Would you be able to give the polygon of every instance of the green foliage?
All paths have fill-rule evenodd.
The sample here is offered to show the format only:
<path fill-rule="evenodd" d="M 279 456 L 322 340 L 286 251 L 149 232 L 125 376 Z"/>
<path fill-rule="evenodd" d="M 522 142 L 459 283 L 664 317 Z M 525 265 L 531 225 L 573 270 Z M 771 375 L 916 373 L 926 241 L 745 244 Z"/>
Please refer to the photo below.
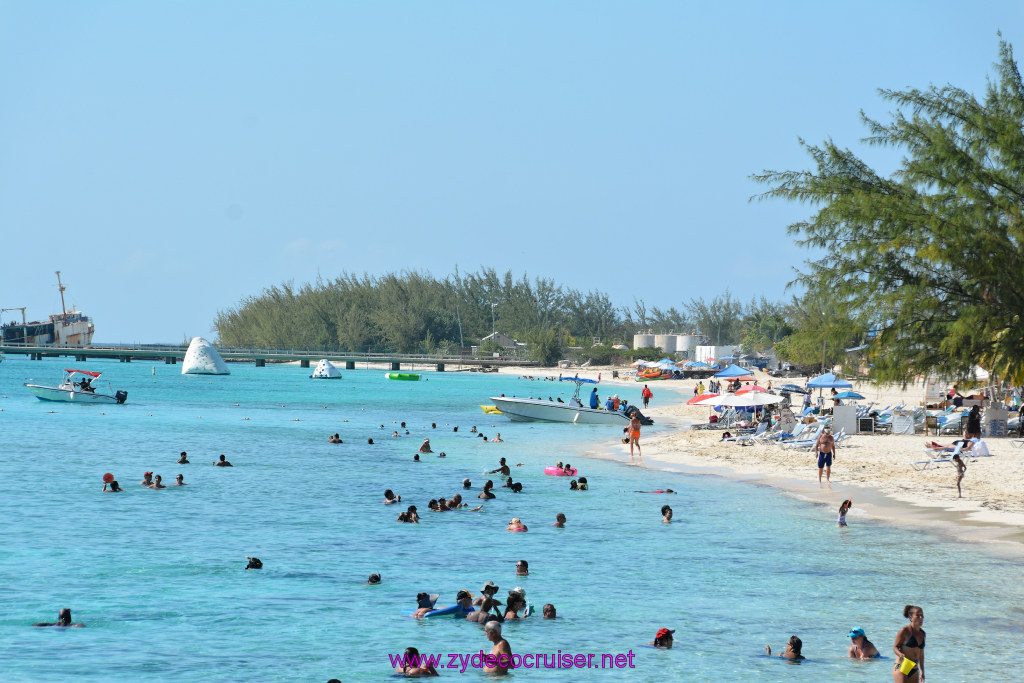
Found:
<path fill-rule="evenodd" d="M 742 339 L 742 323 L 744 316 L 742 304 L 733 298 L 728 289 L 724 294 L 717 296 L 709 302 L 705 302 L 702 298 L 691 299 L 687 307 L 689 313 L 696 327 L 709 338 L 711 345 L 721 345 L 738 344 Z"/>
<path fill-rule="evenodd" d="M 899 381 L 934 372 L 964 378 L 975 363 L 1016 383 L 1024 383 L 1024 124 L 1024 86 L 1010 46 L 1001 40 L 996 74 L 981 99 L 953 85 L 901 91 L 881 90 L 880 94 L 898 108 L 885 123 L 861 116 L 870 133 L 866 143 L 900 149 L 904 155 L 900 168 L 888 178 L 877 173 L 853 153 L 828 140 L 820 146 L 804 145 L 816 166 L 814 171 L 765 172 L 754 178 L 772 188 L 762 196 L 804 202 L 817 208 L 811 217 L 788 228 L 801 245 L 826 251 L 798 279 L 810 288 L 819 287 L 842 305 L 845 318 L 878 328 L 879 336 L 871 344 L 869 357 L 879 378 Z M 811 344 L 810 338 L 786 343 L 802 355 Z"/>

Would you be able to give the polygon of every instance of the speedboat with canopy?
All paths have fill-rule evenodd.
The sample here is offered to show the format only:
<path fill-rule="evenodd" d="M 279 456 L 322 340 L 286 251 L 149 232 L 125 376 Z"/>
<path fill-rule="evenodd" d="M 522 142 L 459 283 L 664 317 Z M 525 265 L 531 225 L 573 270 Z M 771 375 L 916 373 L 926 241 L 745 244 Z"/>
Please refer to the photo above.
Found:
<path fill-rule="evenodd" d="M 114 391 L 108 386 L 108 393 L 98 390 L 95 383 L 103 373 L 76 369 L 64 369 L 64 378 L 57 387 L 25 383 L 24 386 L 40 400 L 48 401 L 80 403 L 84 404 L 103 403 L 124 404 L 127 398 L 127 392 L 122 390 Z"/>
<path fill-rule="evenodd" d="M 559 380 L 575 383 L 576 387 L 573 396 L 565 403 L 543 399 L 508 397 L 502 396 L 489 398 L 504 415 L 513 421 L 540 421 L 582 424 L 593 424 L 625 426 L 629 424 L 631 414 L 636 408 L 631 406 L 629 412 L 594 409 L 584 406 L 580 397 L 581 387 L 586 384 L 598 384 L 595 380 L 572 377 L 564 377 Z M 641 415 L 641 421 L 645 424 L 654 424 L 651 420 Z"/>

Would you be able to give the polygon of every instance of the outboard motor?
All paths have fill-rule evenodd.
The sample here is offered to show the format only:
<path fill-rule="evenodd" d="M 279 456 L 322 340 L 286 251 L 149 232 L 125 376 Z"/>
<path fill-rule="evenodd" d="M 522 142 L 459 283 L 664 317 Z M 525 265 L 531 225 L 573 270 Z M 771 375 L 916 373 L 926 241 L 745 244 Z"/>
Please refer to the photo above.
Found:
<path fill-rule="evenodd" d="M 121 390 L 115 391 L 115 399 L 118 404 L 124 404 L 127 398 L 127 391 Z"/>
<path fill-rule="evenodd" d="M 643 415 L 636 406 L 630 405 L 624 413 L 626 416 L 631 418 L 635 412 L 641 424 L 642 425 L 647 426 L 654 425 L 654 420 Z"/>

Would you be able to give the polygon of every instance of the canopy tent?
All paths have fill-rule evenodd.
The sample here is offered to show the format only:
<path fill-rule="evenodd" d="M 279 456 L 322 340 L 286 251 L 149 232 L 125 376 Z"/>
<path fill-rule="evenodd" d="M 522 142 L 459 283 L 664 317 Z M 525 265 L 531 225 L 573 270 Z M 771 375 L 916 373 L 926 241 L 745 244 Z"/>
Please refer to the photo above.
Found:
<path fill-rule="evenodd" d="M 810 388 L 817 388 L 821 389 L 826 388 L 852 388 L 852 384 L 844 379 L 838 377 L 832 373 L 826 373 L 810 380 L 806 385 Z"/>
<path fill-rule="evenodd" d="M 746 377 L 751 376 L 751 371 L 734 364 L 731 365 L 714 375 L 715 378 L 721 378 L 732 379 L 740 377 Z"/>

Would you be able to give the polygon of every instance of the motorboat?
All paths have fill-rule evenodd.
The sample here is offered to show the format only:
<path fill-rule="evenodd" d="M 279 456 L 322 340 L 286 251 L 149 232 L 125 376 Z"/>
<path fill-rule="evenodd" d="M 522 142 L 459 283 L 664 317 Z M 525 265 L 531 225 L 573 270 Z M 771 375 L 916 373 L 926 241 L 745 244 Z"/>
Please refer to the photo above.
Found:
<path fill-rule="evenodd" d="M 95 383 L 102 373 L 76 369 L 64 369 L 64 377 L 60 384 L 56 387 L 26 383 L 24 386 L 40 400 L 48 401 L 80 403 L 84 404 L 103 403 L 124 404 L 127 398 L 127 392 L 122 390 L 114 391 L 108 387 L 112 393 L 103 393 L 95 388 Z"/>
<path fill-rule="evenodd" d="M 513 421 L 540 421 L 585 424 L 616 425 L 621 427 L 628 426 L 633 408 L 630 413 L 585 407 L 579 397 L 581 387 L 586 384 L 598 384 L 594 380 L 572 377 L 566 377 L 559 380 L 574 382 L 576 386 L 573 396 L 565 403 L 543 399 L 508 397 L 502 396 L 489 398 L 506 417 Z M 642 418 L 645 424 L 654 424 L 649 418 Z"/>

